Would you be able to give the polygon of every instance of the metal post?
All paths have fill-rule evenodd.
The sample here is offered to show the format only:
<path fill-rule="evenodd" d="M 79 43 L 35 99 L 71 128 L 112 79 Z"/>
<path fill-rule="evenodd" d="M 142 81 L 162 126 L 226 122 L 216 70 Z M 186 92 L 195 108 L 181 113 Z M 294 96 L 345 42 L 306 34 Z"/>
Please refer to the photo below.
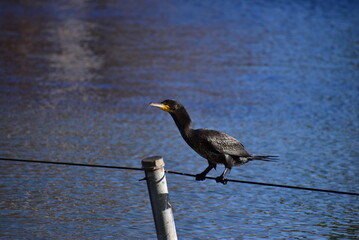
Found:
<path fill-rule="evenodd" d="M 170 204 L 168 191 L 165 173 L 164 168 L 164 162 L 162 157 L 158 156 L 154 156 L 142 160 L 142 167 L 145 171 L 147 183 L 155 224 L 157 236 L 158 240 L 177 240 L 177 237 L 171 204 Z"/>

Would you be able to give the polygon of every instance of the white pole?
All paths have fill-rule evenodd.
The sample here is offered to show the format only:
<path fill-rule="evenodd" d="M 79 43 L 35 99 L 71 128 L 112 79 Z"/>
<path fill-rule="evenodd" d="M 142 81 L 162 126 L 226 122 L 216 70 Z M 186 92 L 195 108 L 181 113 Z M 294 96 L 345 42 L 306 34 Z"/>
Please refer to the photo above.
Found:
<path fill-rule="evenodd" d="M 162 157 L 158 156 L 154 156 L 142 160 L 142 167 L 145 171 L 148 189 L 156 228 L 157 238 L 160 240 L 177 240 L 177 237 L 174 219 L 171 204 L 169 200 L 169 196 L 164 168 L 164 162 Z"/>

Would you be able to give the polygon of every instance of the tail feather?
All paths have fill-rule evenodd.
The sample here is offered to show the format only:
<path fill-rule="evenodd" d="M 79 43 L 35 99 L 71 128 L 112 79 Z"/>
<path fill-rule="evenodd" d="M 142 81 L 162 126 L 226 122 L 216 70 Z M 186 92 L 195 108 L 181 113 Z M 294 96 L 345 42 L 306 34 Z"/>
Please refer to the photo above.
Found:
<path fill-rule="evenodd" d="M 266 155 L 253 155 L 252 157 L 251 155 L 251 160 L 269 161 L 276 161 L 278 160 L 278 156 Z"/>
<path fill-rule="evenodd" d="M 278 156 L 266 155 L 251 155 L 253 156 L 242 157 L 238 157 L 234 159 L 235 161 L 234 165 L 241 165 L 253 160 L 268 161 L 274 162 L 278 160 Z"/>

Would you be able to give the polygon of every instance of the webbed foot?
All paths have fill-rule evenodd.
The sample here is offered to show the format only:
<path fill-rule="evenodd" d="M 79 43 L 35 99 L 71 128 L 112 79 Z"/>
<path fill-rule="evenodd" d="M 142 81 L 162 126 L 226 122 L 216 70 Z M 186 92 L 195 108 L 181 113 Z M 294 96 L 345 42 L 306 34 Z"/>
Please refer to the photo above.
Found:
<path fill-rule="evenodd" d="M 206 175 L 204 174 L 196 174 L 196 179 L 195 177 L 196 181 L 202 181 L 206 179 Z"/>
<path fill-rule="evenodd" d="M 228 180 L 221 175 L 222 176 L 217 177 L 216 180 L 217 183 L 223 183 L 221 184 L 226 185 L 228 181 Z"/>

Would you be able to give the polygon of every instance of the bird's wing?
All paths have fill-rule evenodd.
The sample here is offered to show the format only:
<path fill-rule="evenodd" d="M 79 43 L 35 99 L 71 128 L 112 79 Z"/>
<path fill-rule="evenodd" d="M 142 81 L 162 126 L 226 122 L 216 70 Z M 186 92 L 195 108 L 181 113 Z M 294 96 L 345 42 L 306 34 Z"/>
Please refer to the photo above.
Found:
<path fill-rule="evenodd" d="M 195 133 L 199 138 L 202 143 L 212 147 L 215 150 L 221 153 L 226 154 L 233 156 L 241 156 L 245 157 L 250 155 L 245 149 L 242 143 L 240 142 L 236 139 L 222 132 L 216 131 L 217 130 L 203 129 L 198 129 L 194 131 L 196 132 Z"/>

